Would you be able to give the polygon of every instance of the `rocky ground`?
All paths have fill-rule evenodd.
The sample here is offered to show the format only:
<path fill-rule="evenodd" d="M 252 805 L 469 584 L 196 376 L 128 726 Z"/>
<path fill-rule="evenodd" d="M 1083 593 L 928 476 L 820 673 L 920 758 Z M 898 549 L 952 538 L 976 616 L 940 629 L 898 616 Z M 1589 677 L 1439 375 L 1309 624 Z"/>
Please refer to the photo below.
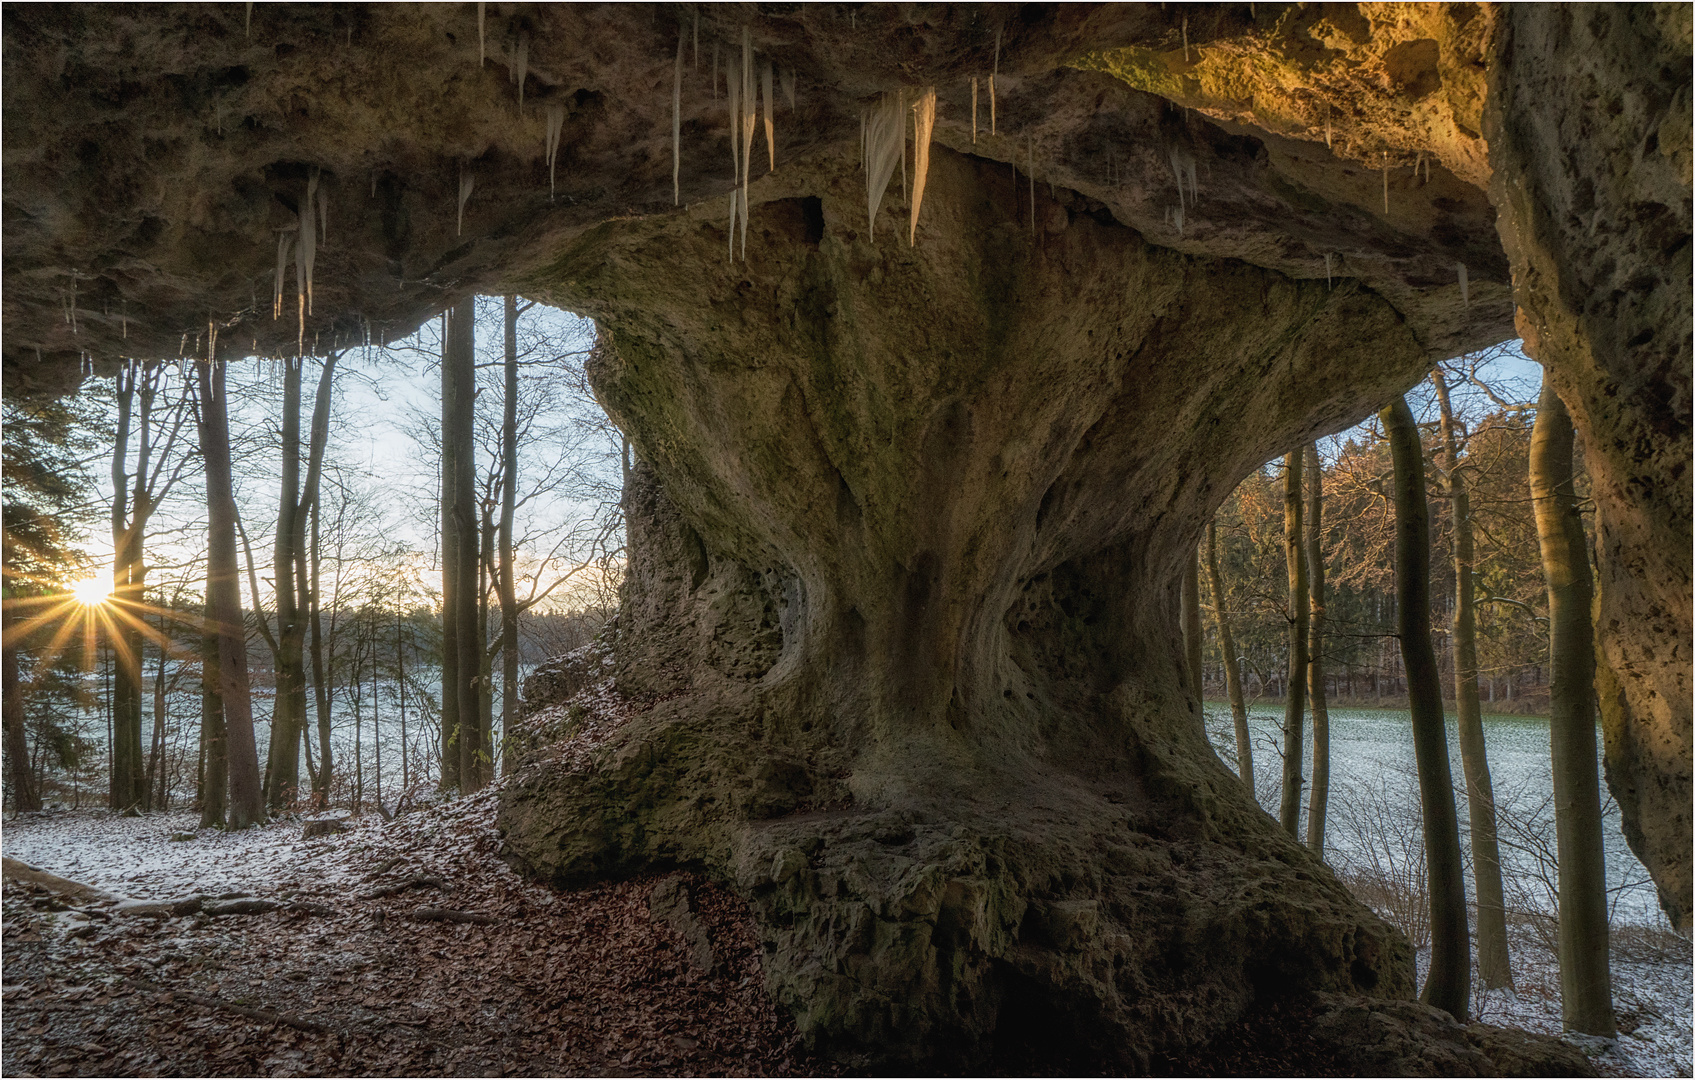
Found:
<path fill-rule="evenodd" d="M 174 916 L 117 915 L 9 880 L 4 893 L 4 1075 L 779 1075 L 820 1069 L 797 1052 L 791 1025 L 766 1000 L 751 923 L 738 899 L 712 884 L 687 876 L 635 880 L 566 894 L 525 882 L 497 858 L 491 799 L 484 796 L 405 816 L 386 826 L 373 817 L 338 835 L 303 842 L 301 821 L 285 821 L 237 835 L 198 829 L 184 813 L 128 819 L 88 811 L 25 818 L 5 826 L 5 853 L 56 873 L 139 899 L 211 898 L 238 893 L 277 905 L 259 913 L 214 915 L 217 901 L 203 899 L 201 912 Z"/>
<path fill-rule="evenodd" d="M 373 816 L 309 841 L 298 818 L 235 834 L 200 829 L 185 812 L 128 819 L 97 810 L 25 816 L 5 825 L 4 851 L 12 859 L 140 901 L 174 901 L 182 913 L 144 908 L 135 915 L 11 879 L 3 890 L 4 1004 L 0 1070 L 6 1075 L 790 1075 L 835 1071 L 829 1062 L 808 1056 L 765 995 L 753 925 L 736 896 L 691 874 L 652 877 L 565 893 L 527 881 L 501 862 L 491 793 L 406 814 L 387 824 Z M 1689 1075 L 1690 968 L 1687 943 L 1638 942 L 1613 964 L 1625 1035 L 1611 1047 L 1590 1047 L 1592 1064 L 1604 1075 Z M 1196 1060 L 1159 1063 L 1173 1075 L 1325 1074 L 1324 1063 L 1299 1037 L 1308 1017 L 1278 1013 L 1255 1017 Z M 1557 971 L 1525 941 L 1515 953 L 1520 994 L 1479 1001 L 1487 1021 L 1548 1033 L 1558 1031 Z M 1069 1074 L 1065 1062 L 1001 1062 L 998 1072 Z"/>

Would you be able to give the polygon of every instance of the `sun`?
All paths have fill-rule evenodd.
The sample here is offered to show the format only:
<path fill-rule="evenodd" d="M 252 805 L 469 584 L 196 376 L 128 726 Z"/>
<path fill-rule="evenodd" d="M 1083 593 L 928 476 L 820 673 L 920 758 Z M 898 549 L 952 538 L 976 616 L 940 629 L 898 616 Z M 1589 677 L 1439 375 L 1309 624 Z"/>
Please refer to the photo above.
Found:
<path fill-rule="evenodd" d="M 107 574 L 98 574 L 77 582 L 72 587 L 72 592 L 78 602 L 86 606 L 98 605 L 106 602 L 113 591 L 111 575 Z"/>

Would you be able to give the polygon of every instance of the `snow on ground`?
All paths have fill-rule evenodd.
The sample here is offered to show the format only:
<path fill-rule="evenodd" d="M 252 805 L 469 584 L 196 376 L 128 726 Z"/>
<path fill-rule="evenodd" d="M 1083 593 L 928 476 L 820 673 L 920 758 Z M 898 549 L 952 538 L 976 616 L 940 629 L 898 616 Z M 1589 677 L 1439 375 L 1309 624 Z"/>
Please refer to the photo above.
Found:
<path fill-rule="evenodd" d="M 1613 1043 L 1567 1036 L 1589 1053 L 1598 1071 L 1604 1076 L 1690 1076 L 1692 1067 L 1692 1000 L 1695 996 L 1695 971 L 1691 962 L 1691 945 L 1665 928 L 1630 926 L 1615 929 L 1610 969 L 1619 1036 Z M 1474 965 L 1472 976 L 1472 1020 L 1556 1036 L 1562 1033 L 1560 976 L 1556 951 L 1529 927 L 1509 928 L 1514 990 L 1484 990 Z M 1422 987 L 1428 960 L 1427 948 L 1417 952 L 1418 978 Z"/>
<path fill-rule="evenodd" d="M 373 815 L 351 822 L 343 835 L 302 841 L 302 819 L 287 819 L 236 833 L 198 828 L 197 815 L 182 811 L 132 819 L 94 810 L 27 815 L 4 826 L 0 848 L 7 855 L 56 874 L 139 899 L 165 899 L 236 892 L 259 896 L 300 896 L 333 902 L 356 895 L 376 878 L 410 874 L 479 881 L 514 902 L 548 908 L 566 897 L 520 877 L 496 857 L 500 843 L 494 829 L 495 790 L 382 822 Z M 1611 974 L 1621 1034 L 1611 1046 L 1590 1048 L 1599 1071 L 1610 1076 L 1691 1076 L 1692 974 L 1690 945 L 1661 928 L 1630 926 L 1616 930 Z M 1529 927 L 1517 927 L 1512 950 L 1517 992 L 1474 991 L 1474 1020 L 1558 1035 L 1561 1027 L 1557 959 L 1547 943 Z M 594 708 L 571 718 L 592 737 L 626 719 L 611 708 Z M 1419 953 L 1421 979 L 1426 952 Z"/>

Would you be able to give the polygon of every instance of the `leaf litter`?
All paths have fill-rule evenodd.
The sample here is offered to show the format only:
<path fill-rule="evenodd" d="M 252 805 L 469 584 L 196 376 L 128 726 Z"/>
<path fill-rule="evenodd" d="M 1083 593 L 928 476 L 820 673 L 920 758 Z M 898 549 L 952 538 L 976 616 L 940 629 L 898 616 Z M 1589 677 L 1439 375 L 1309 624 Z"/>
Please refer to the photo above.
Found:
<path fill-rule="evenodd" d="M 200 828 L 187 811 L 125 819 L 100 810 L 27 815 L 6 826 L 4 854 L 67 878 L 147 901 L 244 896 L 279 904 L 258 914 L 156 918 L 112 916 L 100 908 L 9 880 L 0 899 L 5 959 L 0 1064 L 6 1075 L 814 1075 L 826 1066 L 802 1051 L 792 1023 L 765 995 L 756 930 L 744 902 L 726 888 L 694 874 L 650 876 L 564 892 L 524 879 L 501 860 L 494 789 L 381 822 L 367 817 L 338 835 L 302 842 L 299 819 L 235 833 Z M 688 940 L 650 909 L 649 898 L 662 883 L 671 897 L 681 890 L 711 943 L 712 971 L 698 969 Z M 426 906 L 468 919 L 417 918 Z"/>

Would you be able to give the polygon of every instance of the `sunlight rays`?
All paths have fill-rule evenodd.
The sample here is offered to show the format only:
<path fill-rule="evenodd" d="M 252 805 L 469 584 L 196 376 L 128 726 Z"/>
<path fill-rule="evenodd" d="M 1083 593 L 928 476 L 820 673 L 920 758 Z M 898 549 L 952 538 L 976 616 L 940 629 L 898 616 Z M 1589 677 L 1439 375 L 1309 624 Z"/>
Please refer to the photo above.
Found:
<path fill-rule="evenodd" d="M 52 630 L 38 661 L 38 668 L 45 669 L 56 663 L 75 639 L 80 638 L 83 669 L 92 671 L 101 641 L 120 652 L 119 661 L 138 665 L 140 657 L 128 657 L 128 632 L 135 632 L 169 654 L 183 654 L 183 650 L 147 619 L 148 615 L 166 619 L 200 630 L 208 629 L 208 622 L 197 613 L 182 612 L 121 598 L 110 586 L 110 577 L 96 577 L 77 583 L 69 593 L 7 599 L 5 603 L 17 620 L 9 632 L 14 639 L 23 639 Z"/>

